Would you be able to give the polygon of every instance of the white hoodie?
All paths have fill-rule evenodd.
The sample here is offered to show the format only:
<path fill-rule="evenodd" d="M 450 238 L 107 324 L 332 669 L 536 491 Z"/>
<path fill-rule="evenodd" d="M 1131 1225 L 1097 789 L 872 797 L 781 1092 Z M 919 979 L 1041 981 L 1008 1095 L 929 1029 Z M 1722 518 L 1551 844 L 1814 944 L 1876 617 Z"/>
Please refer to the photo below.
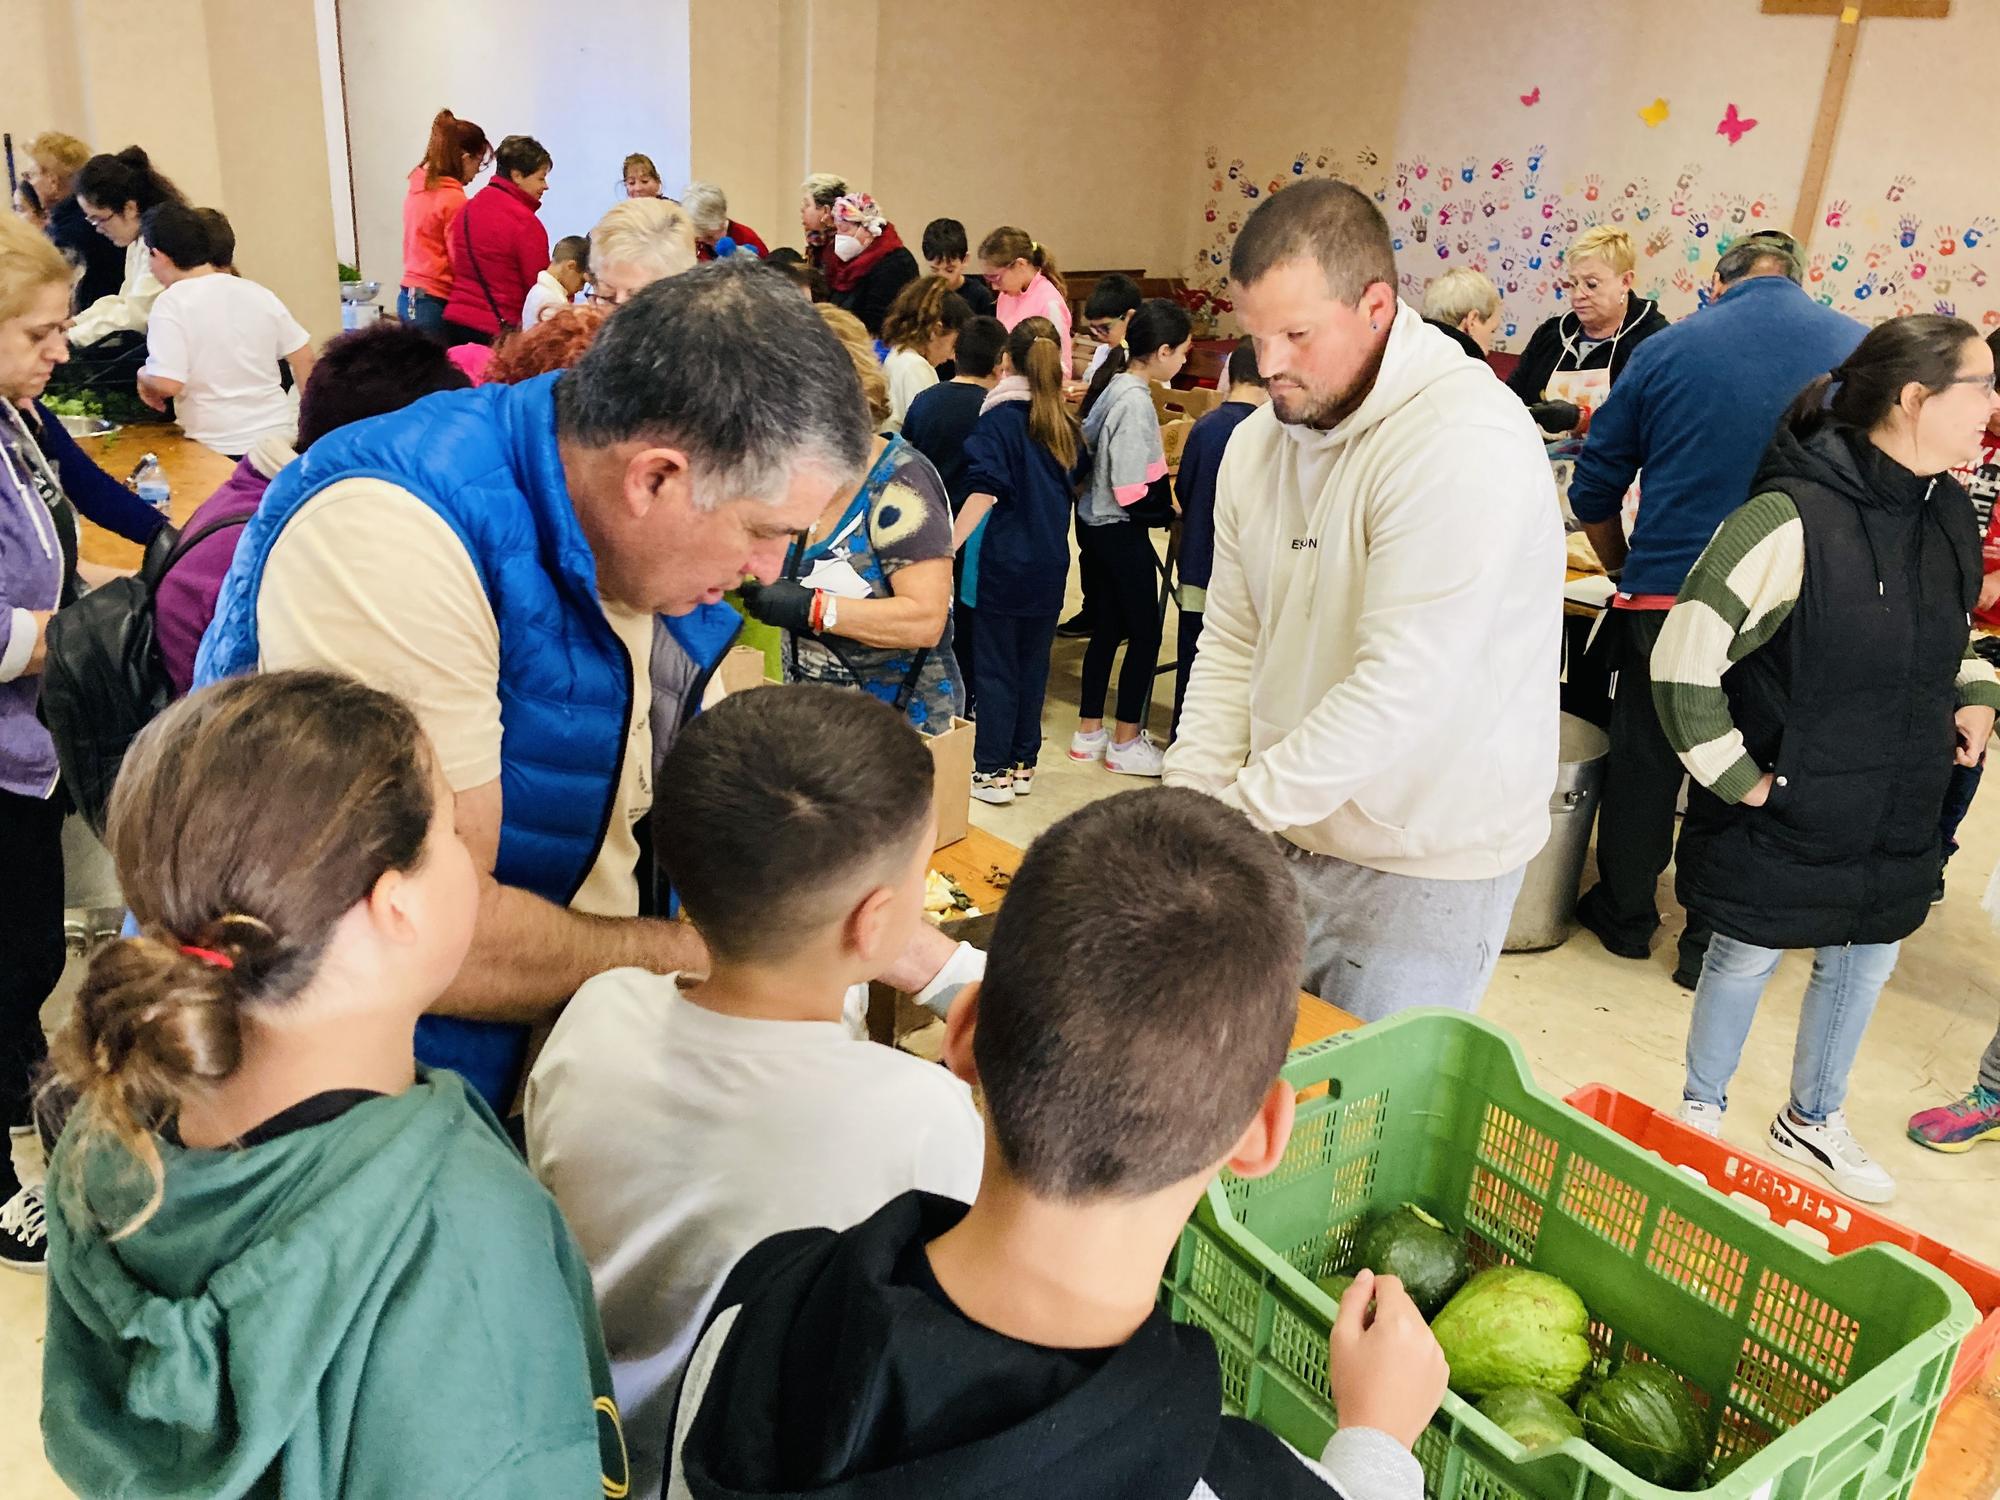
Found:
<path fill-rule="evenodd" d="M 1564 537 L 1550 466 L 1526 409 L 1486 367 L 1401 305 L 1373 389 L 1356 412 L 1329 432 L 1280 423 L 1267 406 L 1233 433 L 1218 476 L 1214 565 L 1197 659 L 1164 779 L 1213 794 L 1301 848 L 1395 874 L 1446 879 L 1490 879 L 1522 867 L 1546 842 L 1558 754 L 1558 689 Z"/>

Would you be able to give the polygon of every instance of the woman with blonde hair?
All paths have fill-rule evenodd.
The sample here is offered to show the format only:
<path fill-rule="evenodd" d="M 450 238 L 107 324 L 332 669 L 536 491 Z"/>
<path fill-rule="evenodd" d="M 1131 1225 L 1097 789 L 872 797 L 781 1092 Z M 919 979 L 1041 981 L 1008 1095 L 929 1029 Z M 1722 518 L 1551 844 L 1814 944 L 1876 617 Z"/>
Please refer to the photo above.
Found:
<path fill-rule="evenodd" d="M 836 174 L 815 173 L 808 176 L 801 185 L 800 219 L 807 246 L 806 254 L 812 266 L 824 275 L 832 261 L 835 234 L 832 211 L 834 204 L 849 191 L 845 179 Z"/>
<path fill-rule="evenodd" d="M 1527 405 L 1557 408 L 1536 412 L 1537 422 L 1550 433 L 1586 430 L 1590 412 L 1603 401 L 1635 349 L 1646 338 L 1669 325 L 1656 303 L 1633 292 L 1636 259 L 1632 239 L 1623 229 L 1602 225 L 1586 230 L 1568 247 L 1559 284 L 1570 300 L 1571 310 L 1545 320 L 1535 331 L 1507 384 Z M 1576 408 L 1574 414 L 1560 410 L 1564 405 Z"/>
<path fill-rule="evenodd" d="M 989 233 L 978 247 L 986 281 L 996 294 L 996 317 L 1010 330 L 1027 317 L 1047 318 L 1059 332 L 1062 370 L 1066 382 L 1072 375 L 1072 315 L 1068 304 L 1066 286 L 1051 252 L 1019 227 L 1003 226 Z"/>
<path fill-rule="evenodd" d="M 790 548 L 780 582 L 743 584 L 741 598 L 753 618 L 786 632 L 785 679 L 860 688 L 903 712 L 915 728 L 926 734 L 944 734 L 965 705 L 952 634 L 952 517 L 944 484 L 929 460 L 898 434 L 874 437 L 860 487 L 850 495 L 837 493 L 802 540 Z M 879 425 L 888 417 L 888 386 L 867 331 L 853 314 L 821 304 L 819 314 L 847 349 L 872 420 Z"/>
<path fill-rule="evenodd" d="M 92 155 L 88 146 L 76 137 L 50 130 L 37 136 L 26 145 L 28 167 L 23 179 L 37 196 L 47 217 L 43 230 L 75 268 L 81 268 L 82 276 L 74 291 L 72 306 L 79 310 L 118 292 L 124 274 L 125 258 L 116 245 L 96 231 L 75 198 L 75 177 Z"/>
<path fill-rule="evenodd" d="M 890 348 L 882 366 L 889 388 L 889 406 L 885 430 L 899 430 L 914 398 L 939 381 L 937 367 L 952 361 L 959 333 L 972 318 L 971 309 L 942 276 L 926 276 L 903 287 L 882 323 L 881 338 Z"/>
<path fill-rule="evenodd" d="M 95 521 L 138 543 L 150 540 L 163 518 L 84 457 L 39 401 L 54 371 L 70 357 L 71 266 L 54 244 L 23 221 L 0 215 L 0 851 L 0 1084 L 0 1124 L 11 1134 L 25 1134 L 30 1124 L 31 1082 L 42 1056 L 41 1008 L 64 967 L 62 826 L 67 798 L 60 794 L 56 746 L 38 710 L 50 622 L 78 593 L 78 524 L 73 502 Z M 42 1267 L 46 1242 L 41 1192 L 17 1181 L 6 1141 L 0 1139 L 0 1264 L 30 1271 Z"/>
<path fill-rule="evenodd" d="M 589 233 L 590 303 L 608 309 L 618 307 L 654 282 L 678 275 L 694 267 L 697 256 L 694 227 L 680 205 L 662 198 L 633 198 L 612 206 Z"/>

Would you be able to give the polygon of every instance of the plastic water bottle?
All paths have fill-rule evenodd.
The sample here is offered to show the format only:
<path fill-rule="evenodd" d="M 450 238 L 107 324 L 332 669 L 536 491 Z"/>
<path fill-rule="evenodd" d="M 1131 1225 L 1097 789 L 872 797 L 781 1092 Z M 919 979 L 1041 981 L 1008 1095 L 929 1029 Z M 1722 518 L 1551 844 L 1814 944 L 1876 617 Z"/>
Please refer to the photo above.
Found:
<path fill-rule="evenodd" d="M 156 456 L 151 453 L 146 453 L 132 476 L 132 485 L 139 498 L 165 516 L 171 514 L 171 491 L 170 484 Z"/>

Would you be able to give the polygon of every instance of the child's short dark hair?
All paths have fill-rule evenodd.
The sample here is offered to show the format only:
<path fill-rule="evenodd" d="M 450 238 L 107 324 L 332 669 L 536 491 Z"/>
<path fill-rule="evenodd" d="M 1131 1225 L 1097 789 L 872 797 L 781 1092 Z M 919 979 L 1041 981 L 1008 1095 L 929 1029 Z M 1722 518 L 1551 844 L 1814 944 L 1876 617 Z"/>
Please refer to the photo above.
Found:
<path fill-rule="evenodd" d="M 963 260 L 969 256 L 969 245 L 967 233 L 963 224 L 955 219 L 939 218 L 926 225 L 922 235 L 921 246 L 924 259 L 928 262 L 951 259 Z"/>
<path fill-rule="evenodd" d="M 971 318 L 960 331 L 954 354 L 955 371 L 958 375 L 982 379 L 993 374 L 997 367 L 1008 338 L 1008 330 L 997 318 L 982 315 Z"/>
<path fill-rule="evenodd" d="M 1034 1192 L 1058 1199 L 1142 1196 L 1211 1169 L 1227 1154 L 1278 1075 L 1295 1023 L 1304 937 L 1296 887 L 1273 843 L 1231 808 L 1192 790 L 1159 788 L 1113 796 L 1066 817 L 1034 842 L 1010 886 L 993 935 L 972 1043 L 990 1123 L 1008 1169 Z"/>
<path fill-rule="evenodd" d="M 551 250 L 551 265 L 565 261 L 587 269 L 589 262 L 589 236 L 566 236 L 556 241 Z"/>
<path fill-rule="evenodd" d="M 1245 386 L 1261 388 L 1266 384 L 1258 368 L 1254 341 L 1247 336 L 1240 338 L 1231 352 L 1227 362 L 1227 377 L 1231 386 Z"/>
<path fill-rule="evenodd" d="M 146 210 L 141 219 L 141 233 L 146 245 L 161 254 L 179 270 L 188 271 L 211 262 L 214 245 L 214 236 L 208 223 L 203 219 L 201 210 L 180 202 L 165 201 Z"/>
<path fill-rule="evenodd" d="M 720 957 L 782 956 L 843 915 L 855 881 L 885 875 L 911 858 L 933 802 L 934 766 L 921 738 L 893 708 L 866 693 L 814 684 L 740 691 L 694 719 L 680 734 L 661 767 L 652 830 L 660 866 L 710 949 Z"/>
<path fill-rule="evenodd" d="M 1099 277 L 1086 301 L 1085 314 L 1086 319 L 1117 318 L 1135 313 L 1144 300 L 1140 285 L 1132 278 L 1118 272 Z"/>

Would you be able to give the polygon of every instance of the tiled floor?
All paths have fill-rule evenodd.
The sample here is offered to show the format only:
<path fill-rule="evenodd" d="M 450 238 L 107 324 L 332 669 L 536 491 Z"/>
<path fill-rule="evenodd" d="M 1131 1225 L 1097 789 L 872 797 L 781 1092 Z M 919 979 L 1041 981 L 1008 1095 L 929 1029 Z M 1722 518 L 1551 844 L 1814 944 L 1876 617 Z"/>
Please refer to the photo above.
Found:
<path fill-rule="evenodd" d="M 1949 898 L 1909 942 L 1855 1067 L 1849 1110 L 1856 1132 L 1900 1180 L 1891 1216 L 1988 1262 L 2000 1263 L 2000 1221 L 1991 1208 L 2000 1187 L 2000 1144 L 1954 1158 L 1925 1152 L 1903 1139 L 1903 1121 L 1915 1110 L 1954 1096 L 1970 1084 L 1979 1055 L 2000 1016 L 2000 941 L 1978 904 L 2000 852 L 2000 797 L 1990 793 L 1973 806 Z M 1646 964 L 1611 958 L 1585 933 L 1552 952 L 1504 957 L 1482 1012 L 1516 1034 L 1542 1086 L 1559 1095 L 1584 1082 L 1603 1081 L 1664 1107 L 1677 1099 L 1691 997 L 1670 983 L 1672 944 L 1664 942 Z M 40 1279 L 0 1273 L 0 1487 L 9 1500 L 42 1500 L 67 1493 L 41 1463 L 37 1413 L 43 1296 Z M 1081 642 L 1058 642 L 1045 725 L 1047 740 L 1034 796 L 1002 809 L 973 805 L 976 823 L 1020 845 L 1076 806 L 1144 783 L 1067 760 L 1082 653 Z M 1809 957 L 1793 954 L 1774 980 L 1746 1051 L 1724 1135 L 1739 1146 L 1755 1149 L 1771 1114 L 1784 1100 L 1794 1030 Z M 1154 725 L 1164 733 L 1171 696 L 1171 678 L 1162 677 Z M 1670 882 L 1662 894 L 1662 910 L 1671 908 Z"/>

